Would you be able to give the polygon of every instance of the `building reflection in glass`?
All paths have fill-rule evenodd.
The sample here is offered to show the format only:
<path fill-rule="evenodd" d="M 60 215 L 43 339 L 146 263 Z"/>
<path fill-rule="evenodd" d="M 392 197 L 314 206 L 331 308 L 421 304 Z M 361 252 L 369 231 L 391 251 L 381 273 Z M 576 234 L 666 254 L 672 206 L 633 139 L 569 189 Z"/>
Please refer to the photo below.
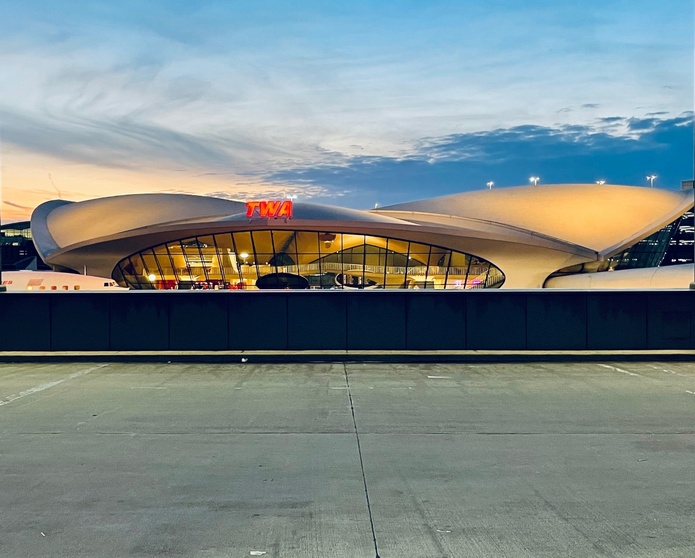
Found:
<path fill-rule="evenodd" d="M 349 289 L 464 289 L 499 288 L 504 281 L 504 274 L 489 262 L 475 256 L 436 246 L 379 236 L 328 232 L 267 230 L 228 233 L 194 237 L 170 242 L 144 250 L 121 260 L 112 275 L 121 285 L 137 289 L 249 289 L 272 288 Z"/>

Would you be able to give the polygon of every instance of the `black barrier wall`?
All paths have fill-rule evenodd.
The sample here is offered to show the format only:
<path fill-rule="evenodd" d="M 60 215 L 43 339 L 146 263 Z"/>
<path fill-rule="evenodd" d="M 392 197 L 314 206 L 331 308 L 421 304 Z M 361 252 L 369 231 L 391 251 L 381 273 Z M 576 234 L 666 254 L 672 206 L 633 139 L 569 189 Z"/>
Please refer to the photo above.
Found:
<path fill-rule="evenodd" d="M 694 349 L 695 291 L 684 290 L 632 291 L 480 291 L 461 292 L 403 291 L 281 291 L 89 292 L 28 292 L 0 294 L 0 351 L 83 351 L 358 350 L 586 350 Z"/>

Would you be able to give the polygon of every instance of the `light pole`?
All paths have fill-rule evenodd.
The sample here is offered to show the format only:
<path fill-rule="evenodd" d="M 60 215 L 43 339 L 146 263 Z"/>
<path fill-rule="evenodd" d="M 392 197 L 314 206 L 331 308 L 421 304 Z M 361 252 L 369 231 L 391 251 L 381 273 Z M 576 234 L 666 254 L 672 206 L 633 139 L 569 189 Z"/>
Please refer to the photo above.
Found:
<path fill-rule="evenodd" d="M 607 182 L 605 180 L 601 179 L 599 180 L 597 180 L 596 183 L 598 185 L 603 185 Z"/>
<path fill-rule="evenodd" d="M 654 181 L 657 177 L 657 175 L 652 174 L 645 177 L 650 183 L 650 187 L 653 188 L 653 185 Z"/>
<path fill-rule="evenodd" d="M 530 178 L 529 176 L 529 181 L 533 183 L 534 186 L 537 186 L 539 181 L 540 181 L 540 177 L 536 176 L 531 176 Z"/>
<path fill-rule="evenodd" d="M 488 181 L 486 184 L 488 188 L 489 189 L 491 190 L 493 188 L 494 184 L 494 182 L 492 181 Z"/>

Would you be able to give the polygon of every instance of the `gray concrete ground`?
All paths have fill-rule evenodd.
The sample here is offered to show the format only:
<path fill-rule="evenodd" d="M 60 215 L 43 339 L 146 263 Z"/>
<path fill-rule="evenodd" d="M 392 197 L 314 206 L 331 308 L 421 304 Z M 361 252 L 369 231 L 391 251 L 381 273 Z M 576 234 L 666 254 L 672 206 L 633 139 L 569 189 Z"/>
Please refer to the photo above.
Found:
<path fill-rule="evenodd" d="M 588 363 L 448 364 L 234 364 L 32 363 L 0 364 L 0 557 L 105 557 L 180 556 L 199 558 L 258 556 L 375 557 L 375 542 L 381 558 L 461 556 L 528 557 L 695 557 L 695 365 L 687 363 L 594 362 Z"/>

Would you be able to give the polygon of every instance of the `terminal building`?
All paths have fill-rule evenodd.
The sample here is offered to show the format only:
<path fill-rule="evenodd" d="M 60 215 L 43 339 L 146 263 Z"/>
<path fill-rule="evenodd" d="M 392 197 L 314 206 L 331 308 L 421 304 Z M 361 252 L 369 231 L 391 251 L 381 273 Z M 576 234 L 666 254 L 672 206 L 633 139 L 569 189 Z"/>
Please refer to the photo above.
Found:
<path fill-rule="evenodd" d="M 34 270 L 46 270 L 50 269 L 40 258 L 32 240 L 30 225 L 29 221 L 22 221 L 0 226 L 0 271 L 12 271 L 29 269 Z"/>
<path fill-rule="evenodd" d="M 31 218 L 31 231 L 38 254 L 51 269 L 111 277 L 123 286 L 138 289 L 266 289 L 289 288 L 324 289 L 445 289 L 611 288 L 688 287 L 693 275 L 693 189 L 671 190 L 602 184 L 568 184 L 503 188 L 469 192 L 364 211 L 288 200 L 238 201 L 180 194 L 138 194 L 95 199 L 83 202 L 49 201 L 36 208 Z"/>

